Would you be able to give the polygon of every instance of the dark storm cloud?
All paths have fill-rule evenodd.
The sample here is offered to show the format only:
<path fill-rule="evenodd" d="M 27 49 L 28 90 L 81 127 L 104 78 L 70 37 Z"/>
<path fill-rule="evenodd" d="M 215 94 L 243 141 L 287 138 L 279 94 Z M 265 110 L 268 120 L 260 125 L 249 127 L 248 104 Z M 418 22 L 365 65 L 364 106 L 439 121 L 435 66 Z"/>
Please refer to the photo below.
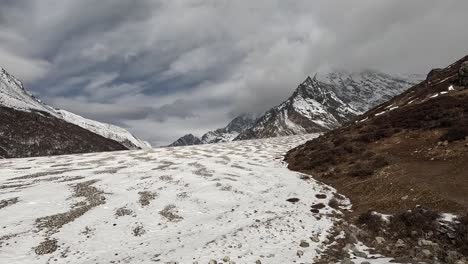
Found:
<path fill-rule="evenodd" d="M 28 88 L 49 103 L 91 118 L 128 127 L 134 133 L 156 144 L 165 144 L 188 132 L 199 133 L 224 125 L 235 113 L 262 112 L 280 102 L 290 94 L 300 81 L 315 71 L 336 67 L 351 69 L 372 68 L 393 72 L 410 73 L 426 73 L 430 68 L 443 66 L 468 53 L 467 19 L 468 1 L 408 0 L 316 0 L 284 1 L 280 0 L 238 1 L 216 0 L 178 0 L 168 1 L 146 0 L 3 0 L 0 9 L 0 65 L 26 82 Z"/>

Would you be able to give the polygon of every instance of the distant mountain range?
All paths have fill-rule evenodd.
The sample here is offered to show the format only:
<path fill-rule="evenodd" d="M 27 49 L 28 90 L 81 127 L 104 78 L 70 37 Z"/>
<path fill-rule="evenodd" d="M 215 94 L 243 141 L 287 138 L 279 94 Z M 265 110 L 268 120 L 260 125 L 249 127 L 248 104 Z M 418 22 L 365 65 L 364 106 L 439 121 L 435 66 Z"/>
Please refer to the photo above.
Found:
<path fill-rule="evenodd" d="M 231 141 L 292 135 L 327 131 L 338 127 L 371 108 L 384 102 L 401 93 L 425 78 L 420 75 L 397 76 L 370 70 L 358 72 L 338 71 L 317 74 L 312 77 L 307 77 L 297 88 L 289 98 L 279 105 L 272 108 L 259 117 L 255 121 L 244 116 L 236 117 L 226 128 L 207 133 L 200 139 L 192 135 L 186 135 L 169 146 L 178 146 Z M 228 130 L 232 123 L 238 123 L 243 124 L 234 130 Z"/>
<path fill-rule="evenodd" d="M 249 115 L 241 115 L 233 119 L 226 127 L 205 133 L 201 138 L 199 138 L 191 134 L 188 134 L 180 138 L 168 146 L 180 146 L 195 145 L 215 143 L 226 142 L 233 141 L 237 137 L 244 131 L 254 125 L 255 119 Z"/>
<path fill-rule="evenodd" d="M 0 157 L 20 157 L 76 153 L 117 150 L 150 148 L 149 144 L 135 137 L 125 129 L 113 125 L 102 123 L 82 117 L 64 110 L 56 109 L 40 101 L 24 88 L 22 82 L 11 75 L 4 69 L 0 68 L 0 106 L 2 110 L 0 114 L 0 135 Z"/>

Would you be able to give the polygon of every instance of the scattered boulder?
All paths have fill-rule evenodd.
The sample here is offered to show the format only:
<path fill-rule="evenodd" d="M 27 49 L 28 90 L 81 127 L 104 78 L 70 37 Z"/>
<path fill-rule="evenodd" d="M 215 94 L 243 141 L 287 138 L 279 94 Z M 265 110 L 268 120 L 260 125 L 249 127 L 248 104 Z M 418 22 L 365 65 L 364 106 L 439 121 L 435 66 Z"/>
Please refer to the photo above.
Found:
<path fill-rule="evenodd" d="M 304 248 L 305 247 L 309 247 L 310 246 L 309 243 L 304 240 L 301 241 L 299 246 Z"/>
<path fill-rule="evenodd" d="M 217 261 L 212 259 L 212 260 L 209 261 L 209 264 L 217 264 Z"/>
<path fill-rule="evenodd" d="M 442 72 L 442 69 L 440 68 L 434 68 L 436 69 L 432 69 L 427 75 L 427 80 L 430 80 L 431 79 L 438 74 Z"/>
<path fill-rule="evenodd" d="M 431 251 L 426 249 L 425 249 L 421 251 L 422 255 L 426 258 L 430 258 L 432 255 Z"/>
<path fill-rule="evenodd" d="M 297 250 L 296 256 L 297 254 L 298 257 L 302 257 L 304 255 L 304 251 L 300 250 Z"/>
<path fill-rule="evenodd" d="M 327 197 L 327 195 L 323 194 L 316 194 L 316 196 L 315 194 L 316 198 L 321 199 L 326 199 Z"/>
<path fill-rule="evenodd" d="M 289 198 L 285 201 L 292 203 L 296 203 L 299 202 L 300 199 L 298 198 Z"/>
<path fill-rule="evenodd" d="M 455 264 L 462 258 L 461 254 L 456 251 L 448 251 L 447 253 L 446 262 L 450 264 Z"/>
<path fill-rule="evenodd" d="M 354 264 L 356 263 L 352 261 L 348 258 L 345 258 L 339 263 L 344 264 Z"/>
<path fill-rule="evenodd" d="M 230 257 L 229 256 L 225 256 L 223 259 L 223 262 L 229 262 L 230 261 Z"/>
<path fill-rule="evenodd" d="M 383 244 L 385 242 L 385 238 L 381 237 L 375 237 L 375 242 L 379 245 Z"/>
<path fill-rule="evenodd" d="M 311 208 L 320 210 L 321 209 L 325 208 L 326 206 L 322 203 L 317 203 L 319 204 L 315 204 L 311 206 Z"/>
<path fill-rule="evenodd" d="M 399 248 L 405 248 L 406 246 L 405 242 L 401 239 L 398 239 L 396 243 L 395 244 L 396 247 Z"/>

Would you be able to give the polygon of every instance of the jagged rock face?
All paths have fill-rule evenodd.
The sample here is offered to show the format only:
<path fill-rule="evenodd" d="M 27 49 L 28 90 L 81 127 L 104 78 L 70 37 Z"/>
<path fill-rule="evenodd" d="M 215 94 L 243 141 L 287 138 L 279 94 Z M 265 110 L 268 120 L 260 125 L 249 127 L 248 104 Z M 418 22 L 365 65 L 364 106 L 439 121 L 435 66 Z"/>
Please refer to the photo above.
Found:
<path fill-rule="evenodd" d="M 0 68 L 0 106 L 2 106 L 18 110 L 32 112 L 36 113 L 41 112 L 73 124 L 83 128 L 101 136 L 118 142 L 122 145 L 129 149 L 143 149 L 152 147 L 147 143 L 135 137 L 125 129 L 113 125 L 107 124 L 84 118 L 78 115 L 68 112 L 68 111 L 56 109 L 42 102 L 26 90 L 21 82 L 13 76 L 8 73 L 4 69 Z"/>
<path fill-rule="evenodd" d="M 173 143 L 168 146 L 170 147 L 181 146 L 198 145 L 202 144 L 201 140 L 197 137 L 191 134 L 186 134 L 188 135 L 183 136 Z"/>
<path fill-rule="evenodd" d="M 255 121 L 250 117 L 246 115 L 241 115 L 232 120 L 225 128 L 217 129 L 218 130 L 208 132 L 202 136 L 201 140 L 203 144 L 217 143 L 224 142 L 230 142 L 235 138 L 242 132 L 249 128 L 253 125 Z"/>
<path fill-rule="evenodd" d="M 326 74 L 318 74 L 312 78 L 308 77 L 296 90 L 291 97 L 277 107 L 271 109 L 258 119 L 254 125 L 240 134 L 235 140 L 240 140 L 310 133 L 327 131 L 336 128 L 349 121 L 359 114 L 378 104 L 382 103 L 405 90 L 418 82 L 422 76 L 396 77 L 373 71 L 367 71 L 355 73 L 339 71 Z"/>
<path fill-rule="evenodd" d="M 115 141 L 103 137 L 44 112 L 38 112 L 34 110 L 28 111 L 22 111 L 11 108 L 0 106 L 0 158 L 12 158 L 42 156 L 109 151 L 126 150 L 127 148 Z"/>

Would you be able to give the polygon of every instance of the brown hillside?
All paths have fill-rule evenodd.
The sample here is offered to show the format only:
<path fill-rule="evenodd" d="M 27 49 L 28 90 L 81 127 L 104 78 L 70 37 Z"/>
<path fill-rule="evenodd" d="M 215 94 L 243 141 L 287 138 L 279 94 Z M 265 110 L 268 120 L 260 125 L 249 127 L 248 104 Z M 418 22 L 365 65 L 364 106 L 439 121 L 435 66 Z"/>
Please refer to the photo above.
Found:
<path fill-rule="evenodd" d="M 80 127 L 42 112 L 28 112 L 0 106 L 0 158 L 11 158 L 43 156 L 80 153 L 123 150 L 127 150 L 124 146 L 117 142 L 100 136 Z"/>
<path fill-rule="evenodd" d="M 386 213 L 394 213 L 402 209 L 421 205 L 447 212 L 462 212 L 468 209 L 468 92 L 466 71 L 468 64 L 468 56 L 443 69 L 437 69 L 430 72 L 427 79 L 404 93 L 358 117 L 357 121 L 339 129 L 327 133 L 322 136 L 288 152 L 286 158 L 290 169 L 310 174 L 316 178 L 334 186 L 342 193 L 350 198 L 353 202 L 355 213 L 361 213 L 371 209 Z"/>

